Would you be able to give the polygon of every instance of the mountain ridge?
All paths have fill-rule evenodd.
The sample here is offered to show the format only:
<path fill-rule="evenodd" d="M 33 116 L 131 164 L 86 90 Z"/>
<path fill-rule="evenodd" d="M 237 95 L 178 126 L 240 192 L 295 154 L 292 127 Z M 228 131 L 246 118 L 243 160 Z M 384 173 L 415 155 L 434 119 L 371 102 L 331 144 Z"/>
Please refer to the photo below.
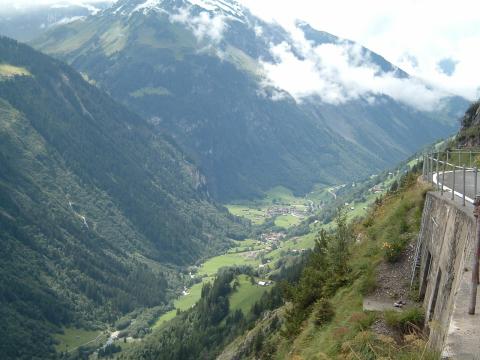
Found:
<path fill-rule="evenodd" d="M 420 111 L 386 96 L 376 96 L 375 102 L 362 98 L 334 106 L 312 95 L 300 102 L 287 92 L 266 81 L 262 61 L 274 66 L 279 61 L 271 51 L 273 45 L 287 44 L 300 61 L 303 55 L 286 30 L 278 25 L 265 23 L 243 8 L 240 21 L 225 12 L 226 1 L 217 2 L 208 10 L 198 5 L 206 6 L 204 2 L 179 0 L 145 1 L 124 0 L 96 15 L 82 21 L 58 27 L 37 39 L 33 44 L 38 48 L 68 62 L 121 102 L 153 124 L 157 133 L 170 134 L 186 153 L 192 157 L 206 176 L 208 190 L 216 199 L 225 202 L 241 198 L 257 197 L 277 185 L 286 186 L 298 194 L 307 193 L 314 184 L 346 182 L 371 175 L 406 157 L 424 144 L 453 133 L 458 125 L 446 119 L 465 105 L 461 102 L 443 115 L 438 111 L 430 113 Z M 367 49 L 359 47 L 360 54 L 374 62 L 380 72 L 405 80 L 409 75 Z M 343 44 L 348 41 L 303 25 L 301 30 L 311 44 Z M 356 132 L 355 125 L 360 122 L 364 130 Z M 230 9 L 235 9 L 236 2 L 228 2 Z"/>

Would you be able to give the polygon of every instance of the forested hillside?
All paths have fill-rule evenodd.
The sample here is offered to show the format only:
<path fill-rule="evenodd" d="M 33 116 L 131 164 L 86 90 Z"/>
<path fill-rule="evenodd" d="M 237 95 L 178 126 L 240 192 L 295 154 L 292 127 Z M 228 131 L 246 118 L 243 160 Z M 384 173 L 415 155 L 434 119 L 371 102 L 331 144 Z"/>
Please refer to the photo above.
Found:
<path fill-rule="evenodd" d="M 0 315 L 3 325 L 0 331 L 0 352 L 2 359 L 18 358 L 22 359 L 43 358 L 53 353 L 51 333 L 66 324 L 89 327 L 113 321 L 121 314 L 142 306 L 148 307 L 165 304 L 178 284 L 178 266 L 190 264 L 208 254 L 216 253 L 228 246 L 230 237 L 242 237 L 242 226 L 222 208 L 211 203 L 206 192 L 203 177 L 193 164 L 186 159 L 173 142 L 154 133 L 146 122 L 117 104 L 106 95 L 83 80 L 81 76 L 69 67 L 10 39 L 0 37 L 0 223 L 1 233 L 0 264 Z"/>

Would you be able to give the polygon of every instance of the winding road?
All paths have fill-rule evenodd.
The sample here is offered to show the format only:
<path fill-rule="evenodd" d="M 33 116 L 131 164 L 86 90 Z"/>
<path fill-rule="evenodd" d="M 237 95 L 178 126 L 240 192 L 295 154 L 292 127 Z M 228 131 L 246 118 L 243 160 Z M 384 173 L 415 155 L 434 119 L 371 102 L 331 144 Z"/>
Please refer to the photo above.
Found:
<path fill-rule="evenodd" d="M 458 169 L 455 173 L 455 179 L 452 171 L 445 172 L 444 177 L 440 171 L 437 181 L 437 175 L 435 172 L 433 175 L 433 183 L 442 185 L 442 180 L 443 178 L 444 190 L 450 193 L 452 189 L 455 182 L 455 195 L 459 197 L 463 197 L 463 171 Z M 475 175 L 473 171 L 470 170 L 465 173 L 465 193 L 467 202 L 473 203 L 475 196 Z M 480 175 L 477 178 L 477 194 L 480 190 Z"/>

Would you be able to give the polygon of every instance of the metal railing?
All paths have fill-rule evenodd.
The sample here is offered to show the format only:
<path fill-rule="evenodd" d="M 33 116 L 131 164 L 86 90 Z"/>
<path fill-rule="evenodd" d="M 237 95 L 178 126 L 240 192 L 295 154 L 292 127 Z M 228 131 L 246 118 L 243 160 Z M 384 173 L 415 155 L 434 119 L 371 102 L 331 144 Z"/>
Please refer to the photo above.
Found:
<path fill-rule="evenodd" d="M 465 206 L 467 202 L 473 204 L 478 190 L 478 169 L 475 162 L 477 157 L 480 157 L 480 151 L 448 150 L 450 151 L 436 152 L 423 155 L 423 178 L 434 186 L 443 196 L 446 192 L 451 194 L 451 200 L 455 200 L 455 197 L 459 197 L 462 201 L 462 205 Z M 449 182 L 445 180 L 446 176 L 452 179 Z M 467 185 L 472 191 L 468 194 Z"/>

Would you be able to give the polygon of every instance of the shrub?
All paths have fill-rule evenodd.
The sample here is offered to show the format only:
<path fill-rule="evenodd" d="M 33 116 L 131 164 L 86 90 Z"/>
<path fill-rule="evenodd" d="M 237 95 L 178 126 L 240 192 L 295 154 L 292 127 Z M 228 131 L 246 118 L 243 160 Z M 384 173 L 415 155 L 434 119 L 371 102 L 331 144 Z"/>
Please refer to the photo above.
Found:
<path fill-rule="evenodd" d="M 355 329 L 358 331 L 364 331 L 368 329 L 369 329 L 376 319 L 377 318 L 375 313 L 371 312 L 368 313 L 364 312 L 356 312 L 351 315 L 349 322 L 353 324 Z"/>
<path fill-rule="evenodd" d="M 400 241 L 396 239 L 388 242 L 384 242 L 382 246 L 384 253 L 385 258 L 388 262 L 393 263 L 399 260 L 401 256 L 404 249 L 404 244 Z"/>
<path fill-rule="evenodd" d="M 329 300 L 322 298 L 316 302 L 315 307 L 314 319 L 315 325 L 320 326 L 324 325 L 332 320 L 335 314 L 334 310 Z"/>
<path fill-rule="evenodd" d="M 393 311 L 395 310 L 386 311 L 384 315 L 386 323 L 390 326 L 398 329 L 404 333 L 417 331 L 416 330 L 424 325 L 425 315 L 423 309 L 419 308 L 412 308 L 402 312 Z"/>
<path fill-rule="evenodd" d="M 360 277 L 359 282 L 359 290 L 362 295 L 366 295 L 374 291 L 377 286 L 376 274 L 374 269 L 373 266 L 369 266 L 364 270 L 364 274 Z"/>

